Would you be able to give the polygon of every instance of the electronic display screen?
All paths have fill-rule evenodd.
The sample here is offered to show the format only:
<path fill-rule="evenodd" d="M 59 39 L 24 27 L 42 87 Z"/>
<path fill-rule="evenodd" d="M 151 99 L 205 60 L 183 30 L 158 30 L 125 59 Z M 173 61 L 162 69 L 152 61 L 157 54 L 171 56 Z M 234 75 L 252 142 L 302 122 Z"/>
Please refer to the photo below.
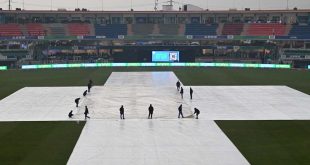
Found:
<path fill-rule="evenodd" d="M 152 62 L 179 62 L 179 58 L 180 52 L 178 51 L 152 51 Z"/>

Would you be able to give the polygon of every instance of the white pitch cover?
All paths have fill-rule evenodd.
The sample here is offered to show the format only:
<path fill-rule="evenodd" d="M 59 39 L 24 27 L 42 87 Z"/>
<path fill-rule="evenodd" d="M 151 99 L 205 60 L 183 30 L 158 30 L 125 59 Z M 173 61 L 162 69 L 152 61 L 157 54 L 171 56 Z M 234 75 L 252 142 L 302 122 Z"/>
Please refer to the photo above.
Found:
<path fill-rule="evenodd" d="M 0 121 L 59 121 L 84 120 L 84 106 L 88 106 L 91 118 L 86 124 L 70 158 L 67 164 L 126 164 L 130 165 L 151 164 L 185 165 L 192 164 L 198 165 L 213 164 L 249 164 L 238 150 L 218 127 L 213 120 L 310 120 L 310 100 L 310 96 L 285 86 L 193 86 L 194 93 L 192 101 L 189 97 L 189 87 L 184 86 L 184 100 L 176 89 L 177 78 L 173 72 L 113 72 L 104 86 L 95 86 L 87 96 L 83 98 L 82 93 L 87 89 L 86 85 L 82 87 L 26 87 L 1 100 L 0 105 Z M 177 119 L 178 107 L 182 103 L 184 116 L 191 116 L 196 106 L 201 112 L 198 120 L 193 118 Z M 148 107 L 151 103 L 154 107 L 154 115 L 152 120 L 147 119 Z M 125 108 L 125 120 L 119 120 L 119 109 L 122 104 Z M 76 109 L 74 101 L 77 96 L 81 98 L 80 106 Z M 73 110 L 74 115 L 73 119 L 68 119 L 69 110 Z"/>

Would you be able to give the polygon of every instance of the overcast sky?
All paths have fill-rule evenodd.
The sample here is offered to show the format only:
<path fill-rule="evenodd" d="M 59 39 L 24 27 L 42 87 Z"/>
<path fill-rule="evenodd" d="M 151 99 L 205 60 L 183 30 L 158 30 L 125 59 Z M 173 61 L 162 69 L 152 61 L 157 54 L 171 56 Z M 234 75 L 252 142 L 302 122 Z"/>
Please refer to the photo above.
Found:
<path fill-rule="evenodd" d="M 23 8 L 23 2 L 26 10 L 34 9 L 37 10 L 51 10 L 51 2 L 52 2 L 54 10 L 60 8 L 75 9 L 78 5 L 80 9 L 81 8 L 86 8 L 92 10 L 129 10 L 131 7 L 131 1 L 134 10 L 154 10 L 154 0 L 12 0 L 12 8 Z M 176 0 L 175 8 L 177 8 L 182 4 L 193 4 L 204 8 L 208 8 L 212 10 L 216 10 L 227 9 L 232 8 L 243 9 L 247 7 L 254 9 L 285 9 L 287 5 L 287 0 Z M 289 0 L 289 8 L 296 7 L 306 9 L 310 9 L 310 0 Z M 8 9 L 8 0 L 0 0 L 1 8 Z M 159 0 L 160 5 L 169 0 Z"/>

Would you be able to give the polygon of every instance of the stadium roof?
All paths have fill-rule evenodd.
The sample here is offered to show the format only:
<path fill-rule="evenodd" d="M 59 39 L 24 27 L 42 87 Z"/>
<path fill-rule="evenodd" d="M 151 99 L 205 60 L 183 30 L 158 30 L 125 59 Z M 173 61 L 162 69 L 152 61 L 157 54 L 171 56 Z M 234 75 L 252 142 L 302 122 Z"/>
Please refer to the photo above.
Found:
<path fill-rule="evenodd" d="M 114 14 L 118 13 L 129 14 L 150 14 L 161 13 L 165 14 L 174 13 L 182 14 L 197 13 L 202 14 L 200 13 L 220 14 L 234 14 L 241 13 L 239 14 L 252 13 L 260 13 L 258 14 L 270 13 L 310 13 L 310 9 L 300 9 L 296 10 L 252 10 L 248 11 L 244 10 L 214 10 L 194 11 L 84 11 L 64 10 L 59 11 L 57 10 L 20 10 L 22 11 L 14 10 L 4 10 L 0 11 L 0 13 L 12 13 L 16 14 L 21 13 L 29 14 L 54 13 L 58 13 L 62 14 L 62 13 L 66 14 L 69 13 L 82 14 L 89 13 L 94 14 L 99 13 L 97 14 L 104 13 L 109 13 Z"/>

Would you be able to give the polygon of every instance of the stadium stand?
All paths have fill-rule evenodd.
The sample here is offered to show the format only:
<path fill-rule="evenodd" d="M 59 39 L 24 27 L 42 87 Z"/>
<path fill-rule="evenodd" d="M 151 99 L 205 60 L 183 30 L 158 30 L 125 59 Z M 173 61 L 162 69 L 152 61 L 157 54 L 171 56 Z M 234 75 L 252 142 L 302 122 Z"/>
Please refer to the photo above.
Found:
<path fill-rule="evenodd" d="M 125 24 L 113 24 L 101 25 L 97 24 L 96 26 L 95 24 L 95 34 L 98 36 L 106 36 L 108 38 L 118 38 L 118 35 L 127 35 L 127 25 Z"/>
<path fill-rule="evenodd" d="M 301 49 L 302 50 L 296 49 L 297 50 L 292 49 L 294 50 L 287 49 L 289 50 L 284 50 L 284 54 L 287 55 L 291 56 L 302 55 L 310 55 L 310 50 L 306 50 L 308 49 L 305 50 Z"/>
<path fill-rule="evenodd" d="M 180 35 L 180 34 L 179 31 L 180 33 L 179 27 L 180 29 L 180 25 L 176 24 L 159 24 L 158 26 L 160 30 L 160 34 L 167 35 Z M 181 32 L 181 35 L 184 35 L 184 33 L 182 34 Z"/>
<path fill-rule="evenodd" d="M 181 52 L 180 62 L 226 62 L 249 63 L 285 63 L 304 68 L 309 65 L 310 9 L 304 10 L 266 10 L 206 11 L 145 11 L 33 11 L 29 10 L 13 11 L 0 10 L 0 65 L 17 67 L 22 63 L 45 63 L 108 62 L 151 62 L 150 52 L 157 50 L 177 50 Z M 276 35 L 275 37 L 269 35 Z"/>
<path fill-rule="evenodd" d="M 227 23 L 225 24 L 224 25 L 222 31 L 222 35 L 241 35 L 241 34 L 243 30 L 244 24 L 240 23 Z"/>
<path fill-rule="evenodd" d="M 207 25 L 208 24 L 105 24 L 73 23 L 63 24 L 65 23 L 54 23 L 46 24 L 34 23 L 20 24 L 11 23 L 7 24 L 0 24 L 0 36 L 4 37 L 19 36 L 91 36 L 105 36 L 108 38 L 116 38 L 120 35 L 230 35 L 253 36 L 270 36 L 268 35 L 285 36 L 310 37 L 310 25 L 293 25 L 289 24 L 267 23 L 249 23 L 245 24 L 241 23 L 231 23 Z"/>
<path fill-rule="evenodd" d="M 65 28 L 65 25 L 63 24 L 58 23 L 54 23 L 52 24 L 47 24 L 48 29 L 47 31 L 48 35 L 63 36 L 67 35 Z"/>
<path fill-rule="evenodd" d="M 146 35 L 155 34 L 154 29 L 154 25 L 156 24 L 132 24 L 132 31 L 134 35 Z"/>
<path fill-rule="evenodd" d="M 184 35 L 185 33 L 185 24 L 180 24 L 179 27 L 178 31 L 179 29 L 178 33 L 181 35 Z"/>
<path fill-rule="evenodd" d="M 72 23 L 68 24 L 68 31 L 70 36 L 89 36 L 91 32 L 90 27 L 90 25 L 89 24 L 77 23 Z"/>
<path fill-rule="evenodd" d="M 19 24 L 0 24 L 0 36 L 21 36 L 22 34 L 22 32 Z"/>
<path fill-rule="evenodd" d="M 310 25 L 293 25 L 291 30 L 289 34 L 289 35 L 294 36 L 309 36 L 310 38 Z"/>
<path fill-rule="evenodd" d="M 286 32 L 286 25 L 282 24 L 277 24 L 273 23 L 267 24 L 269 23 L 255 23 L 253 24 L 248 24 L 248 27 L 246 28 L 245 35 L 252 36 L 266 36 L 273 35 L 282 36 L 287 35 Z"/>
<path fill-rule="evenodd" d="M 4 50 L 5 51 L 1 50 L 0 51 L 0 55 L 4 57 L 6 57 L 7 60 L 16 60 L 24 58 L 26 58 L 26 56 L 28 53 L 28 51 L 26 50 L 12 50 L 8 51 Z"/>
<path fill-rule="evenodd" d="M 26 33 L 30 36 L 45 36 L 46 34 L 44 26 L 42 24 L 34 23 L 28 23 L 30 24 L 26 24 L 26 29 L 28 33 Z"/>
<path fill-rule="evenodd" d="M 198 24 L 186 24 L 185 31 L 185 35 L 217 35 L 217 33 L 216 33 L 218 25 L 214 25 Z"/>

